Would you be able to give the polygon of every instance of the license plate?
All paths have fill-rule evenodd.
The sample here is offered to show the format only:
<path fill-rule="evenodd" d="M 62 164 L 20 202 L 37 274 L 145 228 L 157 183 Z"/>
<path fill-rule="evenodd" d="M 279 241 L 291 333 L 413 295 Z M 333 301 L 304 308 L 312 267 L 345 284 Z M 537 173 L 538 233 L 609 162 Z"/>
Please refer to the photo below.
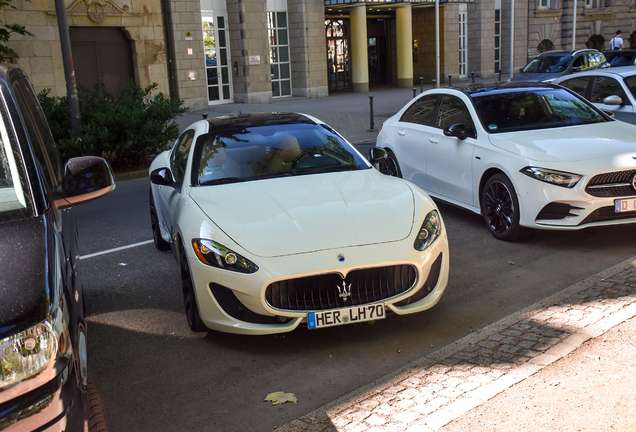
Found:
<path fill-rule="evenodd" d="M 632 198 L 628 199 L 623 199 L 615 200 L 615 212 L 618 213 L 625 212 L 636 211 L 636 198 Z"/>
<path fill-rule="evenodd" d="M 335 309 L 318 312 L 312 312 L 308 313 L 308 328 L 313 329 L 367 321 L 381 319 L 385 318 L 385 308 L 383 303 L 375 303 L 373 304 L 357 306 L 347 308 Z"/>

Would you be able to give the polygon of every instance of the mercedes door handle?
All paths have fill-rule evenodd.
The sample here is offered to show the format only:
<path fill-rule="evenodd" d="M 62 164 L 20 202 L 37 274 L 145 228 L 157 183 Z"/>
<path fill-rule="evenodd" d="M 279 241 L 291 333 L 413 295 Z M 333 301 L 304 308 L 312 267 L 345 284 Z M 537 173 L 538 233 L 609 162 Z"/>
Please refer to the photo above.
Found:
<path fill-rule="evenodd" d="M 431 137 L 428 139 L 430 143 L 436 144 L 438 143 L 438 139 Z"/>
<path fill-rule="evenodd" d="M 402 130 L 397 132 L 398 136 L 405 136 L 405 131 Z"/>

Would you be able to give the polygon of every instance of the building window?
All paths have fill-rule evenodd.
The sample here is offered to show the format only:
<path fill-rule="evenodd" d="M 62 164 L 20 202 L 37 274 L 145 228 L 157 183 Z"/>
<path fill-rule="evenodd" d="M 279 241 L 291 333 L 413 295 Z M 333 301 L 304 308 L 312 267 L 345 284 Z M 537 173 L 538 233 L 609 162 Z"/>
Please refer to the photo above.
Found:
<path fill-rule="evenodd" d="M 467 75 L 467 16 L 467 12 L 461 11 L 459 13 L 459 75 L 463 77 Z"/>
<path fill-rule="evenodd" d="M 495 9 L 495 18 L 494 22 L 495 26 L 494 37 L 494 45 L 495 49 L 494 56 L 494 69 L 495 73 L 499 73 L 501 70 L 501 9 Z"/>
<path fill-rule="evenodd" d="M 289 43 L 287 12 L 268 12 L 268 25 L 270 44 L 270 57 L 272 88 L 272 97 L 282 97 L 291 96 L 292 92 Z"/>
<path fill-rule="evenodd" d="M 550 0 L 538 0 L 537 8 L 541 10 L 545 10 L 550 9 Z"/>
<path fill-rule="evenodd" d="M 213 11 L 202 11 L 202 23 L 208 98 L 208 104 L 228 103 L 233 101 L 230 65 L 231 65 L 229 42 L 226 25 L 227 20 L 225 15 L 218 14 Z"/>

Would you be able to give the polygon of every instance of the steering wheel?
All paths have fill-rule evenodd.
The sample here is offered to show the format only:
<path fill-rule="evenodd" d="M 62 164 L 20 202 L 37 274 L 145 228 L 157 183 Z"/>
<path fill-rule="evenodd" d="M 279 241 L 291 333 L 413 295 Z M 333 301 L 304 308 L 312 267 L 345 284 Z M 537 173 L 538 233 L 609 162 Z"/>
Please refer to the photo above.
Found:
<path fill-rule="evenodd" d="M 306 150 L 302 152 L 297 156 L 296 156 L 292 162 L 291 166 L 291 170 L 294 170 L 300 161 L 305 158 L 309 156 L 317 155 L 321 155 L 321 153 L 311 150 Z"/>

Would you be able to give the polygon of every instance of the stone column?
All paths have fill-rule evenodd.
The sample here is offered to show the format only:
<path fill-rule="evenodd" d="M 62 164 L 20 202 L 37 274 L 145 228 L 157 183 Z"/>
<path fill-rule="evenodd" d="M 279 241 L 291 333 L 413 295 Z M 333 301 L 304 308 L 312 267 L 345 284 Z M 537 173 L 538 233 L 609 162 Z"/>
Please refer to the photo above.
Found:
<path fill-rule="evenodd" d="M 408 88 L 413 86 L 413 61 L 412 46 L 413 42 L 412 29 L 412 22 L 411 3 L 396 8 L 396 39 L 397 61 L 397 69 L 398 87 L 403 87 Z"/>
<path fill-rule="evenodd" d="M 368 43 L 367 34 L 366 11 L 366 6 L 356 6 L 350 9 L 351 39 L 351 65 L 353 89 L 355 93 L 364 93 L 369 91 L 368 60 Z"/>

